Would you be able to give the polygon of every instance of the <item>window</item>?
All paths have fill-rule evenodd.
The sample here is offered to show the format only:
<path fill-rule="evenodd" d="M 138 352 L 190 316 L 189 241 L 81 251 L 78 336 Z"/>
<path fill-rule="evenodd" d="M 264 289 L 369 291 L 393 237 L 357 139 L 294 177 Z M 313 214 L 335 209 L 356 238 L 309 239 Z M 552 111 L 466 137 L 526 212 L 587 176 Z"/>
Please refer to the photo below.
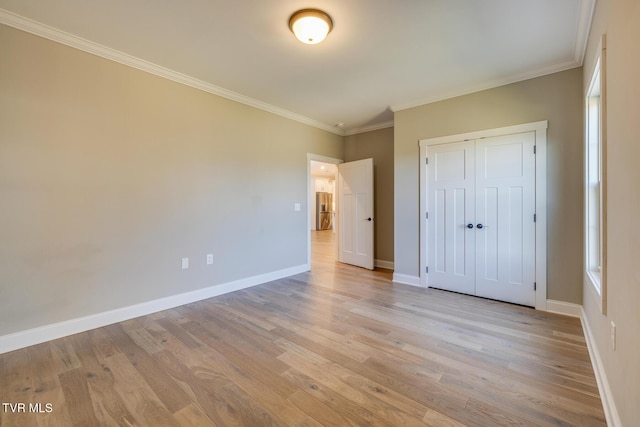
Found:
<path fill-rule="evenodd" d="M 586 113 L 585 120 L 586 124 L 585 135 L 585 269 L 586 279 L 598 293 L 603 313 L 605 305 L 605 252 L 605 203 L 604 166 L 605 140 L 606 134 L 605 129 L 604 62 L 605 54 L 603 37 L 602 46 L 596 59 L 591 78 L 586 94 L 585 103 Z"/>
<path fill-rule="evenodd" d="M 586 242 L 587 251 L 586 258 L 587 273 L 599 294 L 601 290 L 602 256 L 601 245 L 601 184 L 602 178 L 601 157 L 601 95 L 600 72 L 600 64 L 598 61 L 586 99 L 587 130 L 586 145 Z"/>

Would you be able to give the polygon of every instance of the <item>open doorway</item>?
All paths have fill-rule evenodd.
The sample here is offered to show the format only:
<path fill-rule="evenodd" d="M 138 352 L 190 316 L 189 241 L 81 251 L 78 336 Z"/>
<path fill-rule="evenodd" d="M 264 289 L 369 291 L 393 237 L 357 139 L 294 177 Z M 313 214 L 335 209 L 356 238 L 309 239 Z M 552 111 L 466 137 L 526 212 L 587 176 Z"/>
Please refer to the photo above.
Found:
<path fill-rule="evenodd" d="M 329 231 L 335 235 L 335 226 L 334 228 L 336 206 L 335 202 L 336 192 L 336 185 L 337 165 L 311 160 L 310 165 L 311 174 L 310 179 L 311 206 L 309 210 L 311 226 L 310 231 Z"/>
<path fill-rule="evenodd" d="M 342 163 L 342 160 L 315 155 L 308 154 L 308 265 L 312 267 L 312 262 L 335 263 L 337 255 L 336 242 L 337 220 L 336 212 L 337 204 L 337 164 Z"/>

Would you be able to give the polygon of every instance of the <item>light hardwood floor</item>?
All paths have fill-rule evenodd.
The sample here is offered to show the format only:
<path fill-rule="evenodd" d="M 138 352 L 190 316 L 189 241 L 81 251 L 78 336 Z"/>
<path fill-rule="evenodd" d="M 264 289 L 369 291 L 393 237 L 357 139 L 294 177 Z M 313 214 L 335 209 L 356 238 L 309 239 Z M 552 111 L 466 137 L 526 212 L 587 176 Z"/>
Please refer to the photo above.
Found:
<path fill-rule="evenodd" d="M 3 403 L 42 404 L 42 413 L 12 413 L 10 407 L 0 408 L 0 426 L 122 425 L 179 426 L 360 425 L 415 426 L 605 426 L 603 411 L 579 320 L 502 303 L 445 292 L 392 284 L 390 271 L 370 271 L 334 263 L 331 232 L 313 232 L 313 267 L 312 272 L 8 353 L 0 356 L 0 396 Z"/>

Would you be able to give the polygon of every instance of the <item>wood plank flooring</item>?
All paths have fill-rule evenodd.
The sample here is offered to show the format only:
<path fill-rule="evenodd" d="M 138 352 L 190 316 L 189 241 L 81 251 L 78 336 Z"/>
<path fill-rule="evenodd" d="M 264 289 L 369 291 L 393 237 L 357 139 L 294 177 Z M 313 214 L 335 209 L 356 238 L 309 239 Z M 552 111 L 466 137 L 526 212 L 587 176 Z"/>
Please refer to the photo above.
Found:
<path fill-rule="evenodd" d="M 313 232 L 313 267 L 312 272 L 0 355 L 0 398 L 4 404 L 24 403 L 26 412 L 13 412 L 8 404 L 0 408 L 0 426 L 273 426 L 282 425 L 305 426 L 606 426 L 602 407 L 579 320 L 512 305 L 445 292 L 392 284 L 390 271 L 368 271 L 334 262 L 330 232 Z"/>

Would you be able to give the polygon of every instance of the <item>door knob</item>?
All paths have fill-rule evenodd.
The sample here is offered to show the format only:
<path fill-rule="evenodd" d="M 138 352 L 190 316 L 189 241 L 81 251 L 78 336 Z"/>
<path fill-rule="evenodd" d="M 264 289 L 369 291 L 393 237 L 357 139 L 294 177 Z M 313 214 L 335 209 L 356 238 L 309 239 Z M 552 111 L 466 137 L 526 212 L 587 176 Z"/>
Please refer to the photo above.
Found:
<path fill-rule="evenodd" d="M 372 221 L 372 218 L 370 217 L 366 219 L 368 220 L 366 221 Z"/>
<path fill-rule="evenodd" d="M 471 223 L 470 223 L 465 226 L 469 229 L 473 229 L 474 227 L 475 226 Z"/>
<path fill-rule="evenodd" d="M 484 227 L 483 224 L 477 224 L 477 226 L 475 226 L 479 229 L 482 229 Z"/>

